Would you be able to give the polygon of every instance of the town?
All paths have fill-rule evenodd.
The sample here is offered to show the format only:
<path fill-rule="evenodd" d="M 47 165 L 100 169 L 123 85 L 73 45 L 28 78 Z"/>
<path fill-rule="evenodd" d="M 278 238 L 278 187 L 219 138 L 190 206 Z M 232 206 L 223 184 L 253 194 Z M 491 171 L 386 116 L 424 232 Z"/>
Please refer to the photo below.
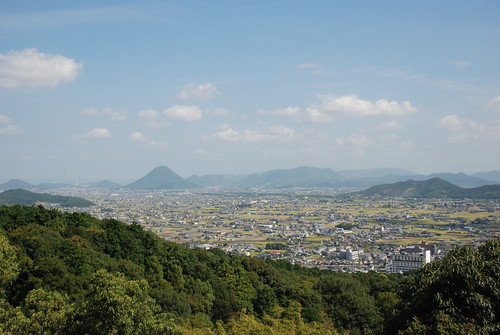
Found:
<path fill-rule="evenodd" d="M 231 254 L 282 259 L 305 266 L 347 272 L 363 272 L 398 273 L 416 269 L 433 260 L 441 257 L 454 246 L 466 244 L 476 245 L 488 239 L 498 237 L 500 232 L 500 205 L 497 200 L 372 198 L 358 198 L 328 190 L 260 190 L 251 192 L 210 190 L 186 191 L 145 191 L 69 189 L 62 193 L 86 197 L 98 205 L 85 209 L 89 214 L 102 219 L 115 219 L 128 223 L 137 222 L 147 230 L 167 240 L 187 245 L 192 248 L 219 248 Z"/>

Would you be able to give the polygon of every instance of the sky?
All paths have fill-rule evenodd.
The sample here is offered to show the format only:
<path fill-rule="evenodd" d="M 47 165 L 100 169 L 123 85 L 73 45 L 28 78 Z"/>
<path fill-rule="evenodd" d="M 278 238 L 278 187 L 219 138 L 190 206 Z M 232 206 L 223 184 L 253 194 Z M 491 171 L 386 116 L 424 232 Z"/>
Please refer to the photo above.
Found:
<path fill-rule="evenodd" d="M 241 174 L 308 166 L 339 170 L 389 167 L 406 169 L 416 173 L 473 172 L 500 170 L 500 0 L 385 1 L 298 0 L 26 1 L 4 0 L 0 2 L 0 183 L 15 178 L 31 181 L 77 181 L 109 179 L 116 182 L 138 179 L 159 165 L 166 165 L 182 176 L 214 174 Z"/>

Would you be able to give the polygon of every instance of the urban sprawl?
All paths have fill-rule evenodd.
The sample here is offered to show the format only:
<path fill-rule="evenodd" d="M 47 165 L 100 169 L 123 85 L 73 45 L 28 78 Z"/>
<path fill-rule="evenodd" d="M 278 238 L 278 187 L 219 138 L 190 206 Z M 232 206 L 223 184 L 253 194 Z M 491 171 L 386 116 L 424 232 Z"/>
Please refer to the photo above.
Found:
<path fill-rule="evenodd" d="M 145 191 L 69 189 L 58 193 L 67 195 L 80 196 L 93 201 L 97 205 L 84 210 L 93 216 L 103 219 L 115 219 L 128 223 L 137 222 L 147 230 L 167 240 L 184 244 L 192 248 L 219 248 L 231 254 L 281 259 L 305 266 L 347 272 L 361 272 L 400 273 L 415 269 L 442 256 L 454 246 L 468 244 L 476 245 L 488 239 L 500 237 L 500 203 L 496 200 L 378 198 L 360 198 L 339 195 L 330 190 L 245 191 L 221 192 L 216 190 L 192 191 Z"/>

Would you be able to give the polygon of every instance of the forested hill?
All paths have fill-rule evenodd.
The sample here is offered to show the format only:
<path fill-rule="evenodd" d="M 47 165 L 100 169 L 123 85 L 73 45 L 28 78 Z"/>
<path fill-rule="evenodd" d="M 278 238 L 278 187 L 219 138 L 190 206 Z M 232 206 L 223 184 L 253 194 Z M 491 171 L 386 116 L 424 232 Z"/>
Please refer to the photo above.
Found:
<path fill-rule="evenodd" d="M 486 185 L 478 187 L 468 188 L 463 188 L 453 184 L 440 178 L 433 178 L 423 181 L 418 181 L 412 180 L 402 181 L 390 184 L 384 184 L 371 187 L 366 190 L 359 192 L 361 195 L 368 196 L 410 197 L 417 198 L 459 198 L 482 199 L 500 199 L 500 185 Z"/>
<path fill-rule="evenodd" d="M 87 207 L 92 206 L 95 204 L 88 200 L 78 197 L 54 195 L 46 193 L 38 193 L 32 192 L 22 189 L 11 189 L 0 193 L 0 205 L 13 205 L 17 204 L 22 205 L 34 205 L 40 202 L 55 204 L 65 207 Z"/>
<path fill-rule="evenodd" d="M 500 240 L 490 241 L 478 249 L 463 247 L 450 252 L 444 260 L 433 263 L 414 275 L 404 277 L 372 273 L 364 274 L 349 274 L 309 269 L 283 261 L 273 261 L 247 257 L 228 256 L 218 249 L 209 251 L 190 249 L 161 239 L 136 224 L 127 225 L 114 219 L 99 220 L 82 213 L 65 213 L 40 207 L 2 206 L 0 212 L 0 333 L 15 334 L 274 334 L 397 334 L 438 334 L 499 333 L 499 302 Z"/>

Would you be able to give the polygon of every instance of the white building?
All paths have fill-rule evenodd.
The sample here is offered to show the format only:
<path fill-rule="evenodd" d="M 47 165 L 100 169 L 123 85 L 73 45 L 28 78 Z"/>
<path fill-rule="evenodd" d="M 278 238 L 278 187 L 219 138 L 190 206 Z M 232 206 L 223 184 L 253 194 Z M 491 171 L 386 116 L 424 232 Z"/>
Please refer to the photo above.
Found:
<path fill-rule="evenodd" d="M 431 253 L 429 249 L 420 253 L 414 254 L 392 254 L 391 273 L 400 273 L 418 269 L 422 267 L 426 264 L 431 262 Z"/>

